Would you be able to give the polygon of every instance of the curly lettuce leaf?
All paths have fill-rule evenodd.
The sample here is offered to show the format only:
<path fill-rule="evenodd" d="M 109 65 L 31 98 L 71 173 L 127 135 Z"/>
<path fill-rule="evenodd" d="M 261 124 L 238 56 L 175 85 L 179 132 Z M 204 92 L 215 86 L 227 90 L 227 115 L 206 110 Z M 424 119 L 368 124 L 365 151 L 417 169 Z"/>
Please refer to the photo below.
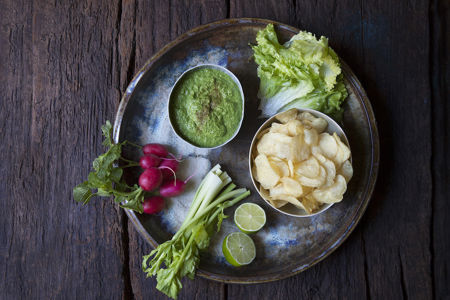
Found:
<path fill-rule="evenodd" d="M 300 32 L 283 45 L 279 43 L 273 25 L 269 24 L 266 28 L 258 32 L 256 39 L 258 45 L 252 46 L 255 61 L 258 65 L 258 74 L 260 81 L 258 96 L 260 100 L 261 117 L 268 117 L 286 109 L 294 107 L 315 109 L 331 115 L 338 120 L 342 113 L 342 102 L 348 96 L 344 85 L 338 56 L 328 45 L 328 40 L 324 37 L 317 39 L 309 32 Z"/>

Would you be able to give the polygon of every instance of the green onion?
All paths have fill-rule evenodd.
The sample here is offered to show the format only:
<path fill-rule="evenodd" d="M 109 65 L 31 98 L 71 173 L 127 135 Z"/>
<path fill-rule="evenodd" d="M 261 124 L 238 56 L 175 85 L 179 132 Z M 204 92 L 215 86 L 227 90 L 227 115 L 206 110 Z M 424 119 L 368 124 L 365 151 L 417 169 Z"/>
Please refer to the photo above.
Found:
<path fill-rule="evenodd" d="M 157 289 L 164 293 L 171 298 L 176 299 L 179 292 L 182 287 L 181 278 L 185 276 L 193 279 L 199 262 L 199 251 L 206 249 L 209 245 L 211 237 L 216 230 L 219 231 L 223 220 L 226 216 L 223 211 L 250 195 L 250 191 L 244 188 L 237 189 L 226 172 L 222 171 L 220 165 L 215 165 L 204 178 L 196 192 L 188 213 L 180 228 L 172 238 L 172 239 L 160 245 L 148 255 L 144 256 L 142 265 L 143 271 L 147 273 L 147 277 L 153 276 L 157 275 Z M 161 268 L 164 262 L 165 268 Z"/>

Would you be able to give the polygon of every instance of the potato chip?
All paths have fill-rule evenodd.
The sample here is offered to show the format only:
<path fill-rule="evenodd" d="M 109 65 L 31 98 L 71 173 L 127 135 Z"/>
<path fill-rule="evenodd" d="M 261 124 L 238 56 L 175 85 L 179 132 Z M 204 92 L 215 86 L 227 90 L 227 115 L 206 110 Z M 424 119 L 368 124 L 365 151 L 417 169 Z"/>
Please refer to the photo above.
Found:
<path fill-rule="evenodd" d="M 326 181 L 323 187 L 327 187 L 332 185 L 334 182 L 334 181 L 336 174 L 336 167 L 333 161 L 332 161 L 328 159 L 322 155 L 319 154 L 315 156 L 320 163 L 325 169 L 327 173 Z"/>
<path fill-rule="evenodd" d="M 316 118 L 313 122 L 312 120 L 311 126 L 317 130 L 319 134 L 325 131 L 328 125 L 327 121 L 322 118 Z"/>
<path fill-rule="evenodd" d="M 288 110 L 278 115 L 277 115 L 276 119 L 282 123 L 284 124 L 291 120 L 296 119 L 297 117 L 298 112 L 297 109 L 293 108 L 293 109 Z"/>
<path fill-rule="evenodd" d="M 334 158 L 338 150 L 338 146 L 336 140 L 330 134 L 326 133 L 323 133 L 319 135 L 319 146 L 322 152 L 326 157 L 330 158 Z"/>
<path fill-rule="evenodd" d="M 291 136 L 303 135 L 304 127 L 301 121 L 297 120 L 291 120 L 284 125 L 287 127 L 288 133 Z"/>
<path fill-rule="evenodd" d="M 278 199 L 276 198 L 280 195 L 284 195 L 287 194 L 282 183 L 278 183 L 277 185 L 269 189 L 269 196 L 274 199 Z"/>
<path fill-rule="evenodd" d="M 265 200 L 269 200 L 270 197 L 269 192 L 260 185 L 260 186 L 259 190 L 261 195 Z"/>
<path fill-rule="evenodd" d="M 310 156 L 308 159 L 302 162 L 295 165 L 295 172 L 296 174 L 312 178 L 318 177 L 319 176 L 320 168 L 319 162 L 317 160 L 314 156 Z"/>
<path fill-rule="evenodd" d="M 293 138 L 281 133 L 275 133 L 269 132 L 264 135 L 260 140 L 257 145 L 257 149 L 258 153 L 261 153 L 269 156 L 275 156 L 281 158 L 289 158 L 293 157 L 293 151 L 291 146 L 294 142 Z"/>
<path fill-rule="evenodd" d="M 337 196 L 342 197 L 342 196 L 345 192 L 347 188 L 347 184 L 344 177 L 341 175 L 337 175 L 335 179 L 335 181 L 333 185 L 327 188 L 328 190 L 328 191 Z"/>
<path fill-rule="evenodd" d="M 292 155 L 291 157 L 287 157 L 285 158 L 289 159 L 293 160 L 293 162 L 300 162 L 306 160 L 310 155 L 310 148 L 304 141 L 303 137 L 299 135 L 300 136 L 293 137 L 293 141 L 290 145 L 292 151 Z"/>
<path fill-rule="evenodd" d="M 272 205 L 276 208 L 279 208 L 283 206 L 288 203 L 287 201 L 279 200 L 273 200 L 269 195 L 268 191 L 260 186 L 260 188 L 259 190 L 262 197 Z"/>
<path fill-rule="evenodd" d="M 311 122 L 315 120 L 317 118 L 310 113 L 308 112 L 301 112 L 303 113 L 298 114 L 297 119 L 301 120 L 302 121 L 307 121 Z"/>
<path fill-rule="evenodd" d="M 317 201 L 321 203 L 328 203 L 328 204 L 332 203 L 336 203 L 341 201 L 343 197 L 339 198 L 325 191 L 321 190 L 315 190 L 312 194 L 316 200 Z"/>
<path fill-rule="evenodd" d="M 275 203 L 279 201 L 282 201 L 286 203 L 282 204 L 277 203 L 278 207 L 280 207 L 288 202 L 292 202 L 295 206 L 296 203 L 291 198 L 297 199 L 291 195 L 287 194 L 287 192 L 284 187 L 281 183 L 274 187 L 269 190 L 269 196 L 271 200 Z"/>
<path fill-rule="evenodd" d="M 290 137 L 286 135 L 279 133 L 274 133 L 270 132 L 265 134 L 257 144 L 257 151 L 268 156 L 274 156 L 283 159 L 292 160 L 293 162 L 297 161 L 301 161 L 307 159 L 310 153 L 308 145 L 298 136 L 294 137 Z"/>
<path fill-rule="evenodd" d="M 319 134 L 323 132 L 324 132 L 328 125 L 328 124 L 326 120 L 322 118 L 313 116 L 313 115 L 308 112 L 304 112 L 300 114 L 297 118 L 303 122 L 304 124 L 317 130 Z"/>
<path fill-rule="evenodd" d="M 277 196 L 276 200 L 286 201 L 306 211 L 308 210 L 304 207 L 304 206 L 297 198 L 293 197 L 294 196 L 280 194 L 280 195 Z"/>
<path fill-rule="evenodd" d="M 338 147 L 338 150 L 335 156 L 334 155 L 334 160 L 336 163 L 336 164 L 340 166 L 342 163 L 350 158 L 350 153 L 351 155 L 349 148 L 344 144 L 336 133 L 335 134 L 334 132 L 333 137 L 335 140 Z"/>
<path fill-rule="evenodd" d="M 292 161 L 293 160 L 288 160 L 289 176 L 290 177 L 294 178 L 295 176 L 294 165 Z"/>
<path fill-rule="evenodd" d="M 289 135 L 289 131 L 287 126 L 284 124 L 273 122 L 270 128 L 270 132 L 273 133 L 280 133 L 282 134 Z"/>
<path fill-rule="evenodd" d="M 268 128 L 266 128 L 259 132 L 259 133 L 256 137 L 257 140 L 261 139 L 262 135 L 263 136 L 270 131 L 270 127 Z"/>
<path fill-rule="evenodd" d="M 321 166 L 319 166 L 319 174 L 317 177 L 313 177 L 313 178 L 301 175 L 297 175 L 296 179 L 303 185 L 305 186 L 314 187 L 319 187 L 323 185 L 325 183 L 327 174 L 325 169 Z"/>
<path fill-rule="evenodd" d="M 255 164 L 253 164 L 252 167 L 252 173 L 255 180 L 259 182 L 259 181 L 256 168 Z"/>
<path fill-rule="evenodd" d="M 304 195 L 308 195 L 316 188 L 306 186 L 302 186 L 303 193 Z"/>
<path fill-rule="evenodd" d="M 338 172 L 340 174 L 345 178 L 347 183 L 349 182 L 353 175 L 353 169 L 352 165 L 349 160 L 346 160 L 342 165 Z"/>
<path fill-rule="evenodd" d="M 320 163 L 322 163 L 328 160 L 324 155 L 321 154 L 317 154 L 313 156 L 317 159 L 317 161 Z"/>
<path fill-rule="evenodd" d="M 296 180 L 289 177 L 282 177 L 280 180 L 281 183 L 286 194 L 290 195 L 297 198 L 301 196 L 302 196 L 303 192 L 301 184 L 297 181 Z"/>
<path fill-rule="evenodd" d="M 269 200 L 272 205 L 276 208 L 279 208 L 287 204 L 289 202 L 282 200 L 275 200 L 271 198 Z"/>
<path fill-rule="evenodd" d="M 319 209 L 321 204 L 317 201 L 315 199 L 311 194 L 305 196 L 300 199 L 301 202 L 305 208 L 305 211 L 309 214 L 310 214 Z"/>
<path fill-rule="evenodd" d="M 273 168 L 268 159 L 264 154 L 259 154 L 255 159 L 254 163 L 256 167 L 256 172 L 260 183 L 264 188 L 268 189 L 275 186 L 278 182 L 280 178 L 278 174 Z"/>
<path fill-rule="evenodd" d="M 305 128 L 303 132 L 304 136 L 304 142 L 310 146 L 316 145 L 318 143 L 319 137 L 317 131 L 314 129 L 309 129 Z"/>
<path fill-rule="evenodd" d="M 324 188 L 317 189 L 312 192 L 313 197 L 318 201 L 322 203 L 331 203 L 340 202 L 343 198 L 343 194 L 345 193 L 347 186 L 345 179 L 342 175 L 337 175 L 335 181 L 331 186 Z"/>
<path fill-rule="evenodd" d="M 319 155 L 317 154 L 323 155 L 321 148 L 317 145 L 318 146 L 312 146 L 311 148 L 311 152 L 314 156 Z"/>
<path fill-rule="evenodd" d="M 273 168 L 277 173 L 280 177 L 290 176 L 289 175 L 289 168 L 287 163 L 281 159 L 278 158 L 274 156 L 269 156 L 268 158 Z"/>

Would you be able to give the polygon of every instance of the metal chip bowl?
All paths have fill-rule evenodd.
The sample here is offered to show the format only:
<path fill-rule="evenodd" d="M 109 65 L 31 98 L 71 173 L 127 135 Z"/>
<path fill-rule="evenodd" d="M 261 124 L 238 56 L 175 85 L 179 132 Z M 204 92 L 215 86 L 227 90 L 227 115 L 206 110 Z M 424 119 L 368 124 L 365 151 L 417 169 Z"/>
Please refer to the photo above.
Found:
<path fill-rule="evenodd" d="M 256 144 L 259 139 L 260 132 L 271 126 L 272 123 L 276 121 L 276 117 L 283 112 L 280 112 L 270 118 L 262 124 L 254 136 L 251 143 L 249 154 L 249 170 L 251 179 L 257 191 L 261 197 L 271 207 L 277 211 L 286 215 L 302 218 L 307 217 L 311 217 L 319 214 L 325 211 L 330 208 L 334 204 L 323 204 L 319 210 L 312 214 L 308 214 L 303 210 L 289 203 L 279 208 L 275 208 L 272 204 L 261 195 L 260 190 L 260 184 L 255 180 L 252 169 L 253 161 L 256 156 Z M 327 121 L 328 125 L 325 131 L 331 134 L 336 132 L 343 142 L 350 148 L 348 140 L 343 130 L 338 123 L 324 113 L 315 110 L 309 109 L 296 109 L 299 113 L 303 112 L 307 112 L 311 113 L 314 117 L 321 117 Z"/>

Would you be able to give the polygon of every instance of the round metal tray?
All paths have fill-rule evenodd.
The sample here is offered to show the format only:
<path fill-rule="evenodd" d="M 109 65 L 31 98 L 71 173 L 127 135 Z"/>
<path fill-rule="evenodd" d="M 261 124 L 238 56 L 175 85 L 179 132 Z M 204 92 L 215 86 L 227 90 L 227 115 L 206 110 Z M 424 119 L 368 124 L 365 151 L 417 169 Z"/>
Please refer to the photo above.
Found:
<path fill-rule="evenodd" d="M 202 256 L 197 275 L 222 282 L 241 283 L 255 283 L 277 280 L 299 273 L 325 258 L 339 246 L 350 234 L 364 213 L 374 188 L 378 172 L 379 154 L 379 141 L 375 118 L 369 101 L 357 78 L 346 64 L 341 61 L 349 96 L 345 103 L 343 126 L 351 145 L 354 171 L 354 175 L 342 202 L 336 204 L 322 214 L 308 218 L 295 218 L 284 215 L 270 208 L 253 188 L 248 168 L 248 153 L 252 138 L 264 119 L 258 119 L 258 100 L 256 96 L 259 84 L 250 44 L 255 42 L 256 33 L 270 23 L 274 23 L 280 42 L 285 42 L 299 30 L 273 21 L 258 19 L 228 19 L 200 26 L 182 35 L 155 54 L 136 75 L 126 90 L 118 110 L 114 126 L 114 141 L 128 140 L 141 144 L 152 142 L 167 144 L 170 150 L 187 158 L 181 165 L 178 175 L 183 178 L 196 170 L 196 174 L 183 195 L 167 201 L 166 209 L 158 216 L 139 215 L 131 211 L 126 212 L 143 238 L 154 247 L 170 238 L 184 218 L 199 182 L 210 168 L 218 162 L 230 175 L 237 186 L 246 187 L 252 190 L 252 195 L 244 200 L 260 204 L 267 213 L 267 225 L 253 237 L 257 248 L 257 257 L 253 263 L 238 269 L 227 264 L 221 253 L 221 242 L 226 234 L 238 230 L 231 218 L 225 219 L 221 231 L 212 238 L 210 247 Z M 186 70 L 200 64 L 216 64 L 226 67 L 236 75 L 242 84 L 245 96 L 245 115 L 241 129 L 235 139 L 223 147 L 211 150 L 195 148 L 178 138 L 171 128 L 166 110 L 169 92 L 178 77 Z M 125 156 L 137 160 L 141 154 L 131 149 L 124 148 Z M 136 180 L 139 169 L 125 175 L 131 180 Z M 230 208 L 226 213 L 232 217 L 235 208 Z"/>

